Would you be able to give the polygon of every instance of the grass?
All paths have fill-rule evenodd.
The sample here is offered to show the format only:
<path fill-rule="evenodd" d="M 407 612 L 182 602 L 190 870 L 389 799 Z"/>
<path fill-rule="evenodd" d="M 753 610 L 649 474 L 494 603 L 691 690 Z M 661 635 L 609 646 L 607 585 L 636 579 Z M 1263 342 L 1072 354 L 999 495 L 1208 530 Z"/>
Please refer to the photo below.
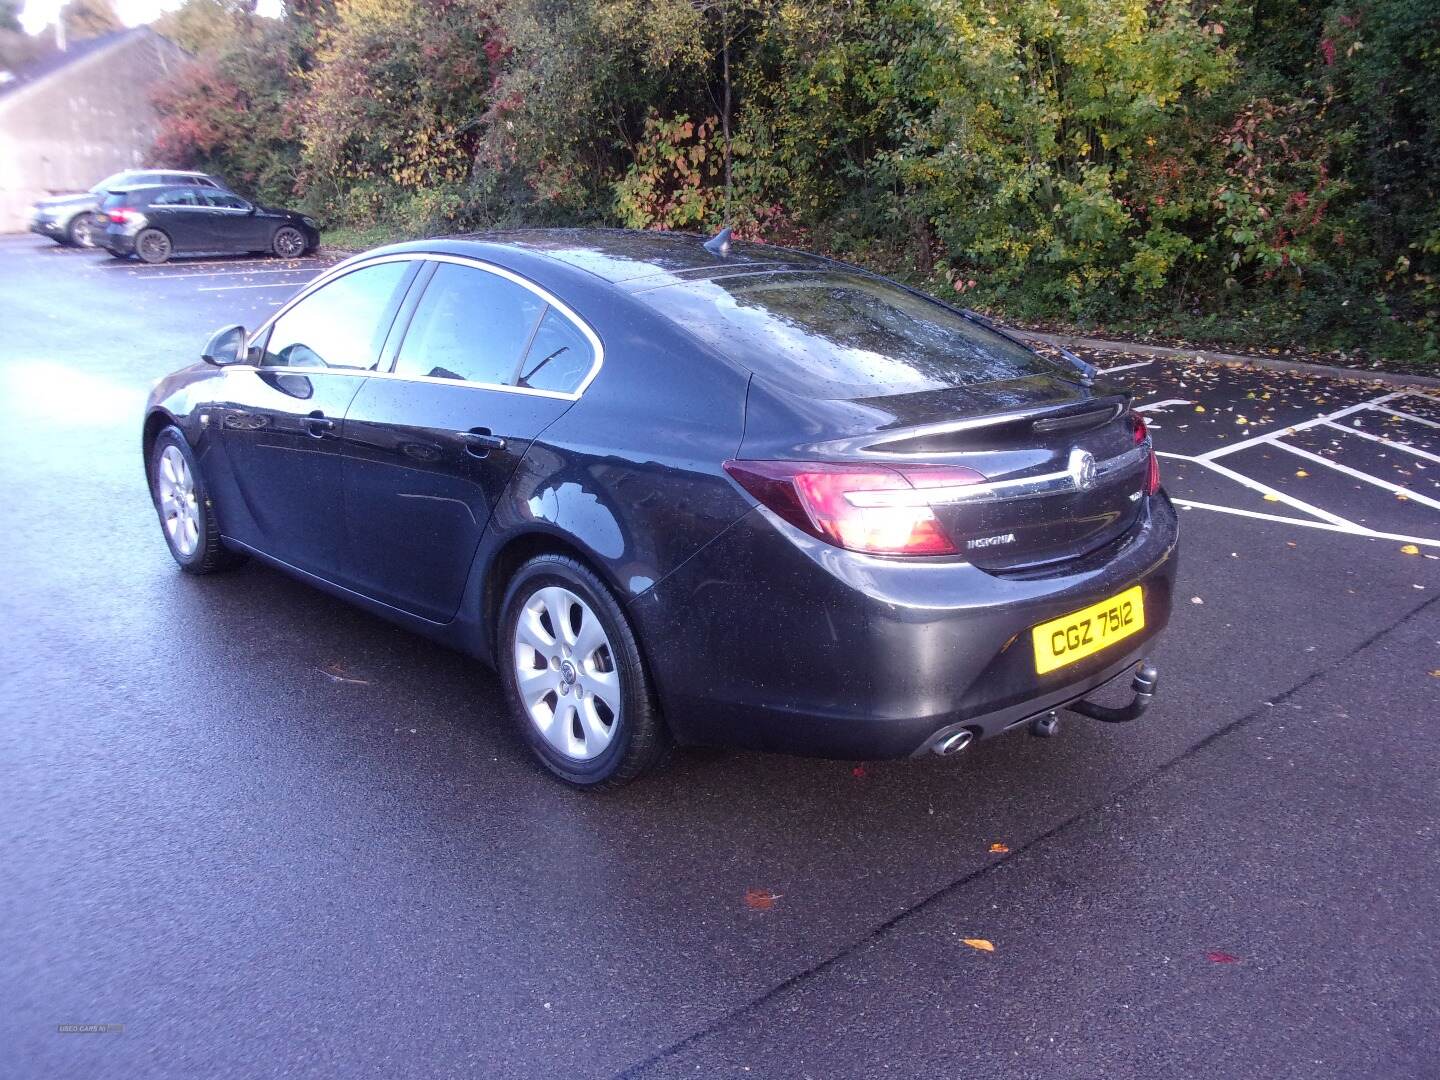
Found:
<path fill-rule="evenodd" d="M 360 252 L 368 249 L 408 238 L 393 226 L 378 224 L 361 226 L 343 226 L 322 230 L 321 239 L 322 248 L 354 252 Z"/>

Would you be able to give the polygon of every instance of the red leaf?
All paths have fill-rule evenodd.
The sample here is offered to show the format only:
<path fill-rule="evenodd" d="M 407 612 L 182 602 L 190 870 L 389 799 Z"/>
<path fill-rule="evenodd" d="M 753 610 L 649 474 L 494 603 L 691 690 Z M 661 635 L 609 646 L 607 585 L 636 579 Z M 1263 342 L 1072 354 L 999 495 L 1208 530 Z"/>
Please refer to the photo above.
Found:
<path fill-rule="evenodd" d="M 1207 959 L 1213 963 L 1221 963 L 1226 964 L 1237 963 L 1239 958 L 1225 952 L 1216 950 L 1207 953 Z"/>
<path fill-rule="evenodd" d="M 868 775 L 864 765 L 858 765 L 852 768 L 852 776 L 858 779 L 863 779 Z"/>
<path fill-rule="evenodd" d="M 767 890 L 757 889 L 751 889 L 746 892 L 744 897 L 746 906 L 754 910 L 772 910 L 780 896 Z"/>

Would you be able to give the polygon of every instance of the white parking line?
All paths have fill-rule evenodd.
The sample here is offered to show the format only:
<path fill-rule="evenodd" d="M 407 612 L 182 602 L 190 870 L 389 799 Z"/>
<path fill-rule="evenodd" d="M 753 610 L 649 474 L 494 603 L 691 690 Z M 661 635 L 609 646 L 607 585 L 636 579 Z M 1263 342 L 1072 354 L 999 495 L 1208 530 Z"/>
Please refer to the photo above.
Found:
<path fill-rule="evenodd" d="M 1435 428 L 1440 428 L 1440 423 L 1428 419 L 1402 410 L 1386 406 L 1376 405 L 1377 411 L 1381 411 L 1412 422 Z"/>
<path fill-rule="evenodd" d="M 1196 460 L 1205 462 L 1255 446 L 1271 442 L 1288 435 L 1365 410 L 1385 407 L 1381 404 L 1406 395 L 1404 391 L 1384 395 L 1378 398 L 1356 404 L 1283 428 L 1264 433 L 1236 443 L 1223 446 L 1198 456 Z"/>
<path fill-rule="evenodd" d="M 1362 526 L 1251 478 L 1210 460 L 1197 457 L 1194 461 L 1265 496 L 1270 497 L 1272 501 L 1282 502 L 1320 519 L 1350 530 L 1364 530 Z"/>
<path fill-rule="evenodd" d="M 1194 403 L 1187 399 L 1168 399 L 1163 401 L 1133 407 L 1132 412 L 1142 412 L 1161 411 L 1175 405 L 1186 405 Z"/>
<path fill-rule="evenodd" d="M 1172 499 L 1176 506 L 1207 510 L 1261 520 L 1356 535 L 1371 539 L 1380 539 L 1440 548 L 1440 540 L 1370 530 L 1362 528 L 1354 529 L 1319 521 L 1313 521 L 1218 505 L 1178 497 Z"/>
<path fill-rule="evenodd" d="M 1150 366 L 1155 361 L 1151 360 L 1124 365 L 1119 365 L 1108 367 L 1102 367 L 1098 369 L 1101 374 L 1108 374 Z"/>
<path fill-rule="evenodd" d="M 227 271 L 211 271 L 196 273 L 145 273 L 136 275 L 138 280 L 176 280 L 230 276 L 247 276 L 263 274 L 312 274 L 315 268 L 304 267 L 291 269 L 239 269 Z"/>
<path fill-rule="evenodd" d="M 1328 467 L 1349 476 L 1367 482 L 1413 501 L 1429 506 L 1435 509 L 1440 509 L 1440 500 L 1414 492 L 1406 488 L 1305 449 L 1276 439 L 1272 445 L 1311 461 Z"/>
<path fill-rule="evenodd" d="M 1357 427 L 1352 427 L 1327 421 L 1325 425 L 1339 431 L 1358 436 L 1385 446 L 1400 450 L 1435 463 L 1440 464 L 1440 456 L 1421 449 L 1403 441 L 1387 438 Z"/>
<path fill-rule="evenodd" d="M 93 270 L 111 272 L 128 272 L 137 277 L 154 276 L 164 272 L 199 267 L 219 266 L 224 267 L 264 266 L 268 264 L 268 260 L 264 262 L 257 261 L 247 262 L 236 260 L 207 260 L 191 262 L 174 262 L 152 268 L 131 262 L 115 260 L 96 264 L 89 268 Z M 334 263 L 319 261 L 313 261 L 291 269 L 301 269 L 308 268 L 317 269 L 327 267 Z"/>
<path fill-rule="evenodd" d="M 245 289 L 293 289 L 297 290 L 309 282 L 287 282 L 283 283 L 201 287 L 195 291 L 202 292 L 214 292 L 233 291 Z"/>

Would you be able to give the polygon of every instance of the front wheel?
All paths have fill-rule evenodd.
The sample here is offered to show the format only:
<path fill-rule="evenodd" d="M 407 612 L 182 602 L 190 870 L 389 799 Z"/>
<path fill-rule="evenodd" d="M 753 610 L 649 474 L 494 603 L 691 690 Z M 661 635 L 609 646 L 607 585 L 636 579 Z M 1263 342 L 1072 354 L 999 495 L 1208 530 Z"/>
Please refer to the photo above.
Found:
<path fill-rule="evenodd" d="M 135 241 L 135 252 L 142 261 L 148 264 L 161 264 L 168 260 L 173 250 L 172 242 L 164 232 L 155 228 L 145 228 L 137 235 Z"/>
<path fill-rule="evenodd" d="M 168 547 L 174 559 L 185 572 L 200 575 L 227 568 L 243 561 L 243 557 L 227 549 L 223 545 L 204 481 L 188 443 L 178 429 L 172 426 L 166 428 L 157 436 L 151 451 L 150 470 L 152 496 Z"/>
<path fill-rule="evenodd" d="M 612 787 L 627 783 L 659 763 L 668 748 L 668 736 L 659 715 L 634 635 L 622 609 L 594 573 L 574 559 L 550 553 L 530 560 L 512 577 L 501 611 L 497 654 L 508 703 L 532 751 L 549 770 L 568 783 L 585 788 Z"/>
<path fill-rule="evenodd" d="M 275 255 L 282 258 L 297 258 L 305 254 L 307 243 L 304 235 L 298 230 L 289 226 L 282 226 L 275 233 L 272 239 L 272 250 Z"/>

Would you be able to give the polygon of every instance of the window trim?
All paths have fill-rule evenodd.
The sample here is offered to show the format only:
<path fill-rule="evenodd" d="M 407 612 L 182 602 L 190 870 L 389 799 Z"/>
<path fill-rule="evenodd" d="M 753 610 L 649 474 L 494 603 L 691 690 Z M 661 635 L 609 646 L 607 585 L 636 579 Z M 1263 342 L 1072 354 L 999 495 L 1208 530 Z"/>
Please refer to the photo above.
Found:
<path fill-rule="evenodd" d="M 531 292 L 570 321 L 590 343 L 594 354 L 591 367 L 575 389 L 569 392 L 553 391 L 534 388 L 400 373 L 393 370 L 399 344 L 403 343 L 404 331 L 393 347 L 387 336 L 379 357 L 379 366 L 384 367 L 388 358 L 388 369 L 305 369 L 307 374 L 334 374 L 342 376 L 376 378 L 515 393 L 571 401 L 579 400 L 597 376 L 604 364 L 604 347 L 597 333 L 570 307 L 543 287 L 504 267 L 477 257 L 425 252 L 403 252 L 343 262 L 313 281 L 268 317 L 246 340 L 247 350 L 263 339 L 275 322 L 312 293 L 353 271 L 388 262 L 451 263 L 495 274 Z M 257 363 L 239 363 L 221 368 L 222 373 L 237 370 L 265 370 Z M 397 315 L 397 319 L 419 281 L 418 276 L 411 281 Z M 399 328 L 392 322 L 391 335 Z M 416 297 L 423 297 L 423 287 Z"/>
<path fill-rule="evenodd" d="M 417 267 L 404 273 L 385 309 L 390 315 L 372 366 L 365 368 L 338 365 L 331 367 L 295 369 L 307 373 L 369 376 L 387 374 L 381 369 L 390 365 L 388 350 L 399 314 L 403 311 L 423 271 Z M 246 355 L 253 355 L 252 350 L 259 346 L 261 359 L 253 362 L 240 363 L 222 368 L 222 372 L 235 368 L 252 368 L 258 372 L 286 371 L 291 369 L 263 363 L 263 357 L 268 350 L 270 336 L 276 323 L 309 292 L 369 266 L 397 260 L 379 259 L 370 262 L 344 267 L 343 271 L 325 274 L 324 280 L 316 279 L 269 317 L 253 334 L 247 335 L 245 346 Z"/>

